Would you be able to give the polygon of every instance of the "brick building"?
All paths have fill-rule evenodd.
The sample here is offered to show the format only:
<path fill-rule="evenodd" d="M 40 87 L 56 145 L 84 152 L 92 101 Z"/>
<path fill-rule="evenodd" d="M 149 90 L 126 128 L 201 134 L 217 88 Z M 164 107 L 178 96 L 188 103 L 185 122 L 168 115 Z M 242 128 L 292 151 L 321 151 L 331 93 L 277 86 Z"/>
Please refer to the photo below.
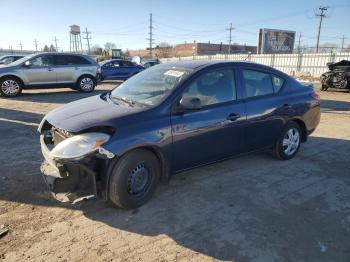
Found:
<path fill-rule="evenodd" d="M 178 44 L 173 47 L 159 48 L 155 48 L 153 53 L 155 57 L 163 58 L 164 57 L 181 57 L 190 56 L 197 55 L 195 56 L 205 55 L 228 54 L 229 45 L 220 43 L 221 44 L 205 43 L 200 43 L 195 42 L 191 43 Z M 257 46 L 252 46 L 232 44 L 231 47 L 231 53 L 246 53 L 250 52 L 256 54 L 257 50 Z M 139 55 L 137 56 L 145 57 L 149 56 L 149 51 L 144 49 L 145 50 L 129 50 L 130 56 L 134 56 Z"/>

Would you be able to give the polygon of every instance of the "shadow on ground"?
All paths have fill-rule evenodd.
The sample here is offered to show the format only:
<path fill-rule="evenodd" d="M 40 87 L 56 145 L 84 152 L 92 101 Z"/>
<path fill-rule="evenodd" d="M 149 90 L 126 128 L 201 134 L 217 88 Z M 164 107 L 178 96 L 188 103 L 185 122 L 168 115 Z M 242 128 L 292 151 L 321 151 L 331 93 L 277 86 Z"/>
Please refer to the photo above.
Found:
<path fill-rule="evenodd" d="M 322 112 L 326 112 L 343 111 L 350 111 L 350 102 L 345 101 L 329 100 L 322 99 L 321 102 Z"/>
<path fill-rule="evenodd" d="M 71 102 L 80 99 L 92 96 L 101 94 L 108 91 L 112 90 L 111 84 L 115 84 L 116 87 L 119 83 L 111 83 L 107 82 L 99 85 L 95 91 L 91 93 L 82 93 L 78 91 L 69 88 L 49 89 L 25 90 L 23 92 L 21 96 L 16 97 L 12 98 L 8 98 L 0 97 L 0 99 L 8 99 L 12 101 L 24 101 L 40 103 L 58 103 L 63 104 Z"/>
<path fill-rule="evenodd" d="M 153 199 L 143 207 L 129 211 L 118 209 L 100 200 L 94 200 L 74 206 L 61 204 L 51 198 L 39 173 L 39 167 L 42 160 L 36 124 L 42 119 L 43 115 L 11 109 L 0 108 L 0 139 L 1 149 L 0 160 L 2 168 L 0 176 L 0 200 L 39 206 L 59 207 L 82 210 L 85 216 L 95 221 L 99 221 L 116 229 L 134 233 L 144 236 L 154 236 L 167 235 L 180 245 L 197 252 L 219 259 L 241 261 L 248 261 L 254 259 L 284 261 L 349 261 L 350 255 L 349 241 L 350 237 L 350 164 L 349 160 L 350 140 L 320 137 L 310 137 L 309 141 L 303 145 L 297 157 L 289 161 L 279 161 L 264 153 L 250 155 L 200 168 L 176 175 L 167 186 L 161 185 Z M 19 98 L 37 102 L 47 102 L 60 100 L 64 103 L 71 100 L 63 94 L 30 95 Z M 349 108 L 349 102 L 326 100 L 321 102 L 326 109 L 342 111 Z M 322 245 L 327 246 L 327 252 L 322 252 Z"/>
<path fill-rule="evenodd" d="M 350 174 L 350 162 L 339 155 L 350 150 L 350 141 L 346 140 L 312 137 L 296 159 L 289 161 L 277 161 L 268 154 L 254 154 L 176 175 L 169 186 L 162 186 L 153 200 L 139 209 L 130 211 L 117 210 L 99 202 L 83 205 L 84 215 L 91 219 L 105 223 L 114 228 L 147 236 L 167 235 L 182 246 L 217 259 L 240 261 L 248 261 L 255 259 L 271 261 L 272 256 L 278 261 L 346 261 L 350 256 L 350 249 L 346 241 L 350 238 L 349 223 L 345 217 L 350 215 L 350 179 L 346 174 Z M 326 245 L 328 249 L 327 254 L 321 253 L 319 243 Z M 333 157 L 326 156 L 331 153 Z"/>
<path fill-rule="evenodd" d="M 1 182 L 0 200 L 44 206 L 60 207 L 81 210 L 87 218 L 106 224 L 116 229 L 134 233 L 144 236 L 156 236 L 167 235 L 178 244 L 196 252 L 218 259 L 240 261 L 249 261 L 254 258 L 274 258 L 278 261 L 346 261 L 350 256 L 348 242 L 350 238 L 349 223 L 346 219 L 350 214 L 350 179 L 347 175 L 350 165 L 345 156 L 350 149 L 350 141 L 346 140 L 315 137 L 311 137 L 308 143 L 304 145 L 298 156 L 291 161 L 279 161 L 264 153 L 249 155 L 200 168 L 176 175 L 167 186 L 161 185 L 152 200 L 143 207 L 133 210 L 121 210 L 101 200 L 93 200 L 73 206 L 59 203 L 50 197 L 38 171 L 40 159 L 36 153 L 32 155 L 33 165 L 21 162 L 15 172 L 5 172 L 6 179 Z M 319 243 L 325 244 L 329 250 L 326 254 L 321 253 Z"/>

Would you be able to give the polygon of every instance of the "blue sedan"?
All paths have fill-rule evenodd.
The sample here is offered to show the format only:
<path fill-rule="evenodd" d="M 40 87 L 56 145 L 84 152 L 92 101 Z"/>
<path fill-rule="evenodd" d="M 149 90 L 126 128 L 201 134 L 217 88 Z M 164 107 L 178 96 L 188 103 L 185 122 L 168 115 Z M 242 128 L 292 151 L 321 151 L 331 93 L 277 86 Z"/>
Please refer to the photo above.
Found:
<path fill-rule="evenodd" d="M 129 78 L 143 70 L 144 70 L 144 66 L 138 65 L 130 61 L 118 59 L 115 59 L 111 60 L 106 60 L 99 63 L 101 70 L 100 81 L 107 80 L 125 80 Z"/>
<path fill-rule="evenodd" d="M 136 208 L 149 200 L 154 192 L 159 181 L 167 181 L 171 175 L 181 171 L 223 160 L 230 157 L 259 150 L 271 150 L 278 159 L 287 160 L 293 158 L 297 153 L 301 145 L 316 128 L 320 120 L 320 98 L 311 85 L 303 85 L 284 73 L 269 67 L 252 63 L 244 62 L 185 61 L 158 65 L 146 70 L 126 81 L 113 90 L 103 94 L 76 101 L 53 111 L 46 115 L 39 127 L 41 147 L 45 160 L 41 170 L 50 189 L 58 200 L 65 202 L 74 202 L 100 194 L 121 208 Z"/>

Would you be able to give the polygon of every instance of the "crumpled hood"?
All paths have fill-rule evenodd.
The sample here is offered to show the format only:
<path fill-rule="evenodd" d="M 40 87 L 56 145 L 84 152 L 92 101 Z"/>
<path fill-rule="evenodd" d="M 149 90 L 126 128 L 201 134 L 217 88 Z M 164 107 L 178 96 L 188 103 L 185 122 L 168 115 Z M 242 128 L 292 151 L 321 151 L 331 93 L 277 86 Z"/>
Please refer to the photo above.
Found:
<path fill-rule="evenodd" d="M 142 108 L 134 107 L 122 104 L 116 104 L 111 101 L 102 99 L 100 95 L 82 99 L 69 103 L 50 112 L 46 115 L 42 123 L 46 120 L 55 127 L 74 133 L 93 127 L 100 126 L 110 126 L 114 127 L 116 119 L 142 110 Z M 41 130 L 41 124 L 39 127 L 39 133 Z"/>

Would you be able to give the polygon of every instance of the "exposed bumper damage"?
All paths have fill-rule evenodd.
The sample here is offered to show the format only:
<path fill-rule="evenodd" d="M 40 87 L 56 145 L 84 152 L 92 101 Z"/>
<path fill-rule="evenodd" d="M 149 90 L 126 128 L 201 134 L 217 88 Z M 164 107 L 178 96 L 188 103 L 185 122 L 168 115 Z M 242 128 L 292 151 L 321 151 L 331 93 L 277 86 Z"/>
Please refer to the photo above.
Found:
<path fill-rule="evenodd" d="M 41 150 L 44 157 L 44 161 L 41 166 L 41 173 L 54 198 L 62 202 L 75 203 L 85 199 L 89 199 L 102 194 L 103 193 L 101 189 L 101 173 L 103 173 L 106 168 L 108 158 L 97 151 L 83 158 L 71 160 L 55 159 L 50 155 L 50 152 L 55 145 L 67 138 L 69 134 L 53 128 L 48 132 L 42 132 L 40 139 Z"/>
<path fill-rule="evenodd" d="M 61 202 L 66 202 L 75 203 L 81 200 L 91 198 L 97 195 L 96 174 L 94 170 L 93 170 L 84 163 L 88 159 L 84 159 L 77 161 L 67 161 L 63 162 L 52 159 L 49 154 L 50 150 L 45 142 L 48 139 L 43 135 L 41 135 L 40 140 L 42 153 L 45 159 L 41 166 L 41 171 L 44 179 L 54 197 Z"/>

